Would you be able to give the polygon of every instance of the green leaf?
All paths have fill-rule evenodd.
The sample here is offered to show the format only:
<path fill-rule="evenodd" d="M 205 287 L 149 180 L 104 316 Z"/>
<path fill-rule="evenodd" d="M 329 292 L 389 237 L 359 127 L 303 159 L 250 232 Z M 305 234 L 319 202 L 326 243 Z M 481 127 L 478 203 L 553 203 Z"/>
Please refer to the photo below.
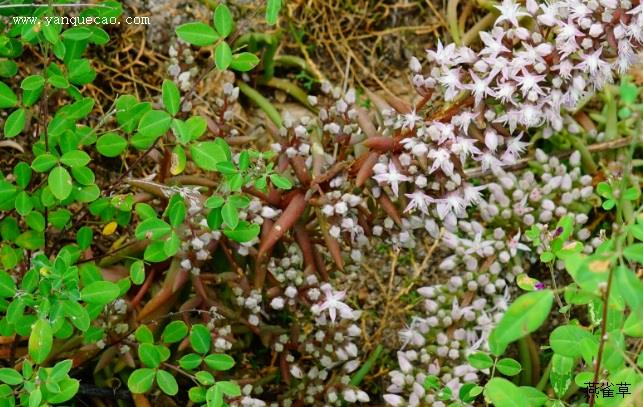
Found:
<path fill-rule="evenodd" d="M 479 386 L 474 383 L 464 383 L 461 387 L 458 393 L 460 399 L 466 403 L 470 403 L 470 402 L 474 401 L 477 396 L 482 393 L 483 387 Z"/>
<path fill-rule="evenodd" d="M 162 86 L 162 95 L 163 105 L 170 115 L 175 116 L 179 112 L 180 108 L 180 93 L 178 88 L 174 82 L 170 80 L 164 80 Z"/>
<path fill-rule="evenodd" d="M 203 385 L 208 386 L 213 385 L 215 382 L 214 376 L 209 372 L 207 371 L 200 371 L 195 374 L 195 378 Z"/>
<path fill-rule="evenodd" d="M 552 365 L 549 379 L 553 389 L 557 396 L 562 397 L 567 391 L 572 382 L 572 372 L 574 365 L 574 359 L 570 357 L 559 355 L 561 354 L 554 354 L 551 361 Z"/>
<path fill-rule="evenodd" d="M 493 366 L 493 359 L 487 354 L 483 352 L 476 352 L 467 356 L 467 360 L 471 366 L 475 368 L 480 370 L 490 368 Z"/>
<path fill-rule="evenodd" d="M 626 189 L 623 193 L 623 199 L 630 201 L 633 201 L 638 199 L 641 193 L 639 188 L 635 187 L 631 187 Z"/>
<path fill-rule="evenodd" d="M 31 250 L 35 250 L 40 248 L 44 246 L 45 241 L 44 236 L 42 232 L 28 231 L 21 234 L 16 238 L 15 243 L 20 247 L 24 249 Z"/>
<path fill-rule="evenodd" d="M 191 153 L 194 163 L 201 168 L 208 171 L 216 171 L 216 164 L 227 160 L 225 151 L 218 143 L 211 141 L 197 143 L 191 146 Z"/>
<path fill-rule="evenodd" d="M 250 223 L 242 220 L 234 230 L 230 229 L 224 229 L 224 235 L 233 240 L 241 243 L 250 241 L 254 239 L 259 235 L 260 231 L 259 225 Z"/>
<path fill-rule="evenodd" d="M 492 402 L 495 407 L 525 407 L 525 402 L 522 393 L 518 387 L 506 379 L 496 377 L 491 379 L 485 386 L 483 393 L 485 397 Z"/>
<path fill-rule="evenodd" d="M 71 400 L 73 396 L 75 396 L 78 391 L 80 383 L 77 379 L 66 378 L 59 382 L 58 384 L 61 390 L 57 393 L 48 395 L 47 400 L 50 403 L 55 404 L 59 404 Z"/>
<path fill-rule="evenodd" d="M 138 103 L 131 95 L 126 95 L 117 99 L 117 110 L 116 117 L 118 122 L 124 130 L 129 133 L 135 129 L 139 122 L 142 115 L 151 110 L 151 104 L 147 102 Z M 129 96 L 134 100 L 126 97 Z"/>
<path fill-rule="evenodd" d="M 144 325 L 140 325 L 135 332 L 135 339 L 140 343 L 148 343 L 153 344 L 154 342 L 154 337 L 152 332 L 148 326 Z"/>
<path fill-rule="evenodd" d="M 507 376 L 514 376 L 521 372 L 522 368 L 521 364 L 517 361 L 511 358 L 503 358 L 498 361 L 496 365 L 497 370 L 501 373 Z"/>
<path fill-rule="evenodd" d="M 70 300 L 66 300 L 62 302 L 64 312 L 75 327 L 84 332 L 85 332 L 90 328 L 91 319 L 87 309 L 80 305 L 78 302 Z"/>
<path fill-rule="evenodd" d="M 0 368 L 0 381 L 7 384 L 12 385 L 16 385 L 21 384 L 24 380 L 21 374 L 15 370 L 10 368 Z"/>
<path fill-rule="evenodd" d="M 216 66 L 219 70 L 226 70 L 230 65 L 232 61 L 232 52 L 230 46 L 225 42 L 221 42 L 215 49 L 214 57 Z"/>
<path fill-rule="evenodd" d="M 120 293 L 119 287 L 114 283 L 107 281 L 96 281 L 83 288 L 81 292 L 81 297 L 84 302 L 95 304 L 106 304 L 116 299 Z"/>
<path fill-rule="evenodd" d="M 185 123 L 189 138 L 191 141 L 195 141 L 203 135 L 207 129 L 207 121 L 203 117 L 199 116 L 193 116 L 188 119 Z"/>
<path fill-rule="evenodd" d="M 16 75 L 18 70 L 18 66 L 17 65 L 14 61 L 8 60 L 3 60 L 1 61 L 0 62 L 0 76 L 3 77 L 12 77 Z"/>
<path fill-rule="evenodd" d="M 247 208 L 249 205 L 251 201 L 249 197 L 244 195 L 232 195 L 228 197 L 228 202 L 236 208 L 239 209 Z"/>
<path fill-rule="evenodd" d="M 50 188 L 53 195 L 59 200 L 64 200 L 71 194 L 73 185 L 71 177 L 69 173 L 65 168 L 58 166 L 52 170 L 49 174 L 48 179 L 48 184 Z"/>
<path fill-rule="evenodd" d="M 601 182 L 597 185 L 596 189 L 597 193 L 601 196 L 605 198 L 612 198 L 613 194 L 612 191 L 612 187 L 606 182 Z"/>
<path fill-rule="evenodd" d="M 202 403 L 206 401 L 206 390 L 204 387 L 196 386 L 191 388 L 188 391 L 188 395 L 190 400 L 195 403 Z"/>
<path fill-rule="evenodd" d="M 637 240 L 642 241 L 643 241 L 643 225 L 639 224 L 634 224 L 629 227 L 629 231 Z"/>
<path fill-rule="evenodd" d="M 130 269 L 130 276 L 134 284 L 139 285 L 143 283 L 145 279 L 145 266 L 143 261 L 138 260 L 131 264 Z"/>
<path fill-rule="evenodd" d="M 122 137 L 116 134 L 111 132 L 103 135 L 98 138 L 96 142 L 96 147 L 99 153 L 104 156 L 109 157 L 115 157 L 121 154 L 126 148 L 128 144 L 126 140 Z"/>
<path fill-rule="evenodd" d="M 590 382 L 591 384 L 594 375 L 594 371 L 587 371 L 576 374 L 574 378 L 574 382 L 581 388 L 585 388 L 587 387 L 587 383 Z"/>
<path fill-rule="evenodd" d="M 141 343 L 138 348 L 138 356 L 142 363 L 146 366 L 152 368 L 156 368 L 160 366 L 161 362 L 161 356 L 158 350 L 153 344 L 149 343 Z"/>
<path fill-rule="evenodd" d="M 5 271 L 0 271 L 0 298 L 4 298 L 13 297 L 16 292 L 16 285 L 10 275 Z"/>
<path fill-rule="evenodd" d="M 28 163 L 20 162 L 14 167 L 13 172 L 16 178 L 16 184 L 22 188 L 27 188 L 30 182 L 32 174 L 32 170 Z"/>
<path fill-rule="evenodd" d="M 82 167 L 88 164 L 91 159 L 89 155 L 83 151 L 79 150 L 75 150 L 65 153 L 59 160 L 64 164 L 70 167 Z"/>
<path fill-rule="evenodd" d="M 142 116 L 138 126 L 138 132 L 142 134 L 143 136 L 156 139 L 165 133 L 170 127 L 171 121 L 171 117 L 167 112 L 159 110 L 150 110 Z"/>
<path fill-rule="evenodd" d="M 128 380 L 128 387 L 132 393 L 139 394 L 145 393 L 152 387 L 154 380 L 155 374 L 156 374 L 154 369 L 144 368 L 133 371 Z"/>
<path fill-rule="evenodd" d="M 260 60 L 255 54 L 248 52 L 242 52 L 237 54 L 233 55 L 232 60 L 230 64 L 230 68 L 234 70 L 242 72 L 246 72 L 251 70 L 258 65 Z"/>
<path fill-rule="evenodd" d="M 288 190 L 292 188 L 292 184 L 290 180 L 287 178 L 278 174 L 272 174 L 271 176 L 270 174 L 270 179 L 273 185 L 280 189 Z"/>
<path fill-rule="evenodd" d="M 205 203 L 205 207 L 210 208 L 218 208 L 222 207 L 225 203 L 225 199 L 222 197 L 218 195 L 213 195 L 208 198 Z"/>
<path fill-rule="evenodd" d="M 180 366 L 184 369 L 188 370 L 192 370 L 199 366 L 203 360 L 202 356 L 198 355 L 194 353 L 190 353 L 190 354 L 185 355 L 179 359 L 179 366 Z"/>
<path fill-rule="evenodd" d="M 548 397 L 543 393 L 535 388 L 530 386 L 520 386 L 519 389 L 523 397 L 525 403 L 531 407 L 539 407 L 544 405 L 548 401 Z"/>
<path fill-rule="evenodd" d="M 96 75 L 96 71 L 91 67 L 89 60 L 85 59 L 74 59 L 67 64 L 69 74 L 68 78 L 70 82 L 76 85 L 84 85 L 91 82 L 95 79 Z"/>
<path fill-rule="evenodd" d="M 86 27 L 79 26 L 75 27 L 65 30 L 62 34 L 63 38 L 74 41 L 80 41 L 88 39 L 92 36 L 92 31 Z"/>
<path fill-rule="evenodd" d="M 176 32 L 179 38 L 190 44 L 201 46 L 205 46 L 213 44 L 219 37 L 213 28 L 206 24 L 198 22 L 194 22 L 181 25 L 182 26 L 177 27 Z"/>
<path fill-rule="evenodd" d="M 8 116 L 4 125 L 4 133 L 5 137 L 10 138 L 15 137 L 22 132 L 25 126 L 26 122 L 26 113 L 25 109 L 21 108 L 14 111 Z"/>
<path fill-rule="evenodd" d="M 63 229 L 68 222 L 71 218 L 71 214 L 68 210 L 64 209 L 58 209 L 58 210 L 50 212 L 48 219 L 53 226 L 58 229 Z"/>
<path fill-rule="evenodd" d="M 558 238 L 563 242 L 567 241 L 567 240 L 573 231 L 574 219 L 572 215 L 566 215 L 559 220 L 557 224 L 556 228 L 562 228 L 562 232 L 559 234 Z"/>
<path fill-rule="evenodd" d="M 18 100 L 16 95 L 11 88 L 4 83 L 5 82 L 0 81 L 0 109 L 9 108 L 13 107 L 17 105 Z"/>
<path fill-rule="evenodd" d="M 52 168 L 58 163 L 58 159 L 50 153 L 45 153 L 40 155 L 39 155 L 32 161 L 31 166 L 33 170 L 40 173 L 49 171 Z"/>
<path fill-rule="evenodd" d="M 171 155 L 171 160 L 170 173 L 173 175 L 178 175 L 183 172 L 185 168 L 187 163 L 187 159 L 186 154 L 184 148 L 180 145 L 176 145 L 173 149 Z"/>
<path fill-rule="evenodd" d="M 33 326 L 31 334 L 29 337 L 28 346 L 29 355 L 33 361 L 35 363 L 39 364 L 45 361 L 45 360 L 51 351 L 53 343 L 53 336 L 52 329 L 48 321 L 42 319 L 38 319 Z"/>
<path fill-rule="evenodd" d="M 203 354 L 209 352 L 211 344 L 211 336 L 210 332 L 206 326 L 202 324 L 197 324 L 192 326 L 190 337 L 190 343 L 193 349 L 197 352 Z"/>
<path fill-rule="evenodd" d="M 52 75 L 48 77 L 47 81 L 54 87 L 60 89 L 65 89 L 69 87 L 70 85 L 66 78 L 64 76 L 60 75 Z"/>
<path fill-rule="evenodd" d="M 541 290 L 527 293 L 517 298 L 509 307 L 498 324 L 491 333 L 489 339 L 489 345 L 494 355 L 501 355 L 509 344 L 538 329 L 546 319 L 549 314 L 553 301 L 553 292 L 550 290 Z"/>
<path fill-rule="evenodd" d="M 44 87 L 45 79 L 40 75 L 33 75 L 25 77 L 21 83 L 21 89 L 28 91 L 36 91 Z"/>
<path fill-rule="evenodd" d="M 76 237 L 77 242 L 80 248 L 84 250 L 90 247 L 93 239 L 93 230 L 87 226 L 82 226 L 78 231 Z"/>
<path fill-rule="evenodd" d="M 41 405 L 42 397 L 42 391 L 39 387 L 33 391 L 29 393 L 28 394 L 28 407 L 38 407 Z"/>
<path fill-rule="evenodd" d="M 64 379 L 71 369 L 73 365 L 73 361 L 71 359 L 67 359 L 57 363 L 51 370 L 50 379 L 56 382 Z"/>
<path fill-rule="evenodd" d="M 639 338 L 643 337 L 643 310 L 639 308 L 637 309 L 632 309 L 630 314 L 625 321 L 623 327 L 623 333 L 629 336 Z"/>
<path fill-rule="evenodd" d="M 228 176 L 238 174 L 238 171 L 236 167 L 233 163 L 226 161 L 217 164 L 217 171 L 224 175 Z"/>
<path fill-rule="evenodd" d="M 615 269 L 614 281 L 616 288 L 628 305 L 634 310 L 643 308 L 643 284 L 633 271 L 624 266 L 620 266 Z"/>
<path fill-rule="evenodd" d="M 607 281 L 610 271 L 613 266 L 611 257 L 607 257 L 599 253 L 595 253 L 583 261 L 577 261 L 575 256 L 565 259 L 565 265 L 567 270 L 573 278 L 576 283 L 585 291 L 591 293 L 598 294 L 598 289 L 599 285 Z"/>
<path fill-rule="evenodd" d="M 630 245 L 623 250 L 623 255 L 629 260 L 638 262 L 639 264 L 643 264 L 643 243 L 636 243 L 631 245 Z"/>
<path fill-rule="evenodd" d="M 281 9 L 281 0 L 268 0 L 266 10 L 265 18 L 268 25 L 272 25 L 276 24 L 280 9 Z"/>
<path fill-rule="evenodd" d="M 164 237 L 168 235 L 171 231 L 171 226 L 164 221 L 160 219 L 156 218 L 151 218 L 145 220 L 138 225 L 135 232 L 136 238 L 140 240 L 149 239 L 156 240 Z"/>
<path fill-rule="evenodd" d="M 233 20 L 232 15 L 228 7 L 225 4 L 221 3 L 215 8 L 214 19 L 214 25 L 219 35 L 224 38 L 228 36 L 232 32 L 233 26 Z"/>
<path fill-rule="evenodd" d="M 221 388 L 215 385 L 210 387 L 206 393 L 206 401 L 208 407 L 219 407 L 223 406 L 224 401 L 223 400 L 223 393 Z"/>
<path fill-rule="evenodd" d="M 181 244 L 181 240 L 178 234 L 173 231 L 170 235 L 164 242 L 163 250 L 168 257 L 174 256 L 180 248 Z"/>
<path fill-rule="evenodd" d="M 156 374 L 156 380 L 159 387 L 165 394 L 172 396 L 176 395 L 178 392 L 178 384 L 175 379 L 172 375 L 166 371 L 158 370 Z"/>
<path fill-rule="evenodd" d="M 15 204 L 16 211 L 22 216 L 26 216 L 33 208 L 33 204 L 30 197 L 28 193 L 22 190 L 16 197 Z"/>
<path fill-rule="evenodd" d="M 582 355 L 578 345 L 584 338 L 593 338 L 590 333 L 578 326 L 572 325 L 564 325 L 558 327 L 551 332 L 550 337 L 550 346 L 555 353 L 560 355 L 574 358 Z"/>
<path fill-rule="evenodd" d="M 171 198 L 167 208 L 167 216 L 170 223 L 173 227 L 177 227 L 181 225 L 184 221 L 186 216 L 186 206 L 184 200 L 180 194 L 175 194 Z"/>
<path fill-rule="evenodd" d="M 165 241 L 156 241 L 146 247 L 143 257 L 145 261 L 152 262 L 160 262 L 165 260 L 170 256 L 166 253 L 165 248 Z"/>
<path fill-rule="evenodd" d="M 235 383 L 230 381 L 219 381 L 215 384 L 220 390 L 221 392 L 227 396 L 232 397 L 237 397 L 241 395 L 241 390 L 238 384 Z"/>
<path fill-rule="evenodd" d="M 180 341 L 187 336 L 188 332 L 188 326 L 182 321 L 178 320 L 170 322 L 164 329 L 162 335 L 162 341 L 165 343 L 174 343 Z"/>
<path fill-rule="evenodd" d="M 230 229 L 235 229 L 239 223 L 239 217 L 237 208 L 229 202 L 223 205 L 221 213 L 224 221 L 226 225 L 227 224 Z"/>
<path fill-rule="evenodd" d="M 624 79 L 620 85 L 619 90 L 621 101 L 625 104 L 633 104 L 636 100 L 638 96 L 639 91 L 637 86 L 629 81 Z"/>
<path fill-rule="evenodd" d="M 204 362 L 205 362 L 207 366 L 214 370 L 221 371 L 228 370 L 232 368 L 235 364 L 234 360 L 231 356 L 224 354 L 210 354 L 204 358 Z"/>

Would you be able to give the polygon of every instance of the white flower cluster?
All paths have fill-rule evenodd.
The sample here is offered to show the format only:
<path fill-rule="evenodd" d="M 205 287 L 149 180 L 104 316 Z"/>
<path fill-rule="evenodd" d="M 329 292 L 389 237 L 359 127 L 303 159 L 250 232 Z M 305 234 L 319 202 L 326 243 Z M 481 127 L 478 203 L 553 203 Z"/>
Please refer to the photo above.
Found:
<path fill-rule="evenodd" d="M 636 60 L 643 38 L 643 7 L 629 0 L 563 0 L 540 4 L 533 0 L 528 0 L 525 7 L 512 0 L 504 0 L 497 7 L 500 13 L 491 32 L 480 32 L 483 47 L 478 51 L 466 46 L 441 45 L 427 52 L 432 67 L 428 75 L 423 75 L 420 60 L 413 58 L 409 66 L 415 73 L 413 80 L 419 94 L 453 103 L 452 109 L 436 116 L 422 106 L 411 111 L 400 113 L 389 111 L 389 118 L 385 124 L 391 134 L 399 135 L 405 153 L 380 159 L 373 177 L 379 184 L 388 186 L 396 199 L 403 184 L 406 196 L 411 200 L 406 209 L 427 212 L 430 205 L 436 205 L 440 217 L 453 224 L 466 207 L 476 203 L 477 191 L 467 188 L 463 170 L 475 162 L 485 170 L 493 170 L 515 162 L 527 147 L 525 132 L 544 125 L 544 137 L 562 129 L 565 123 L 565 111 L 573 108 L 584 98 L 613 80 L 614 73 L 624 73 Z"/>
<path fill-rule="evenodd" d="M 360 316 L 359 312 L 353 310 L 346 302 L 345 293 L 334 289 L 329 283 L 320 283 L 316 275 L 303 268 L 303 257 L 299 248 L 294 244 L 290 244 L 282 257 L 273 257 L 268 265 L 268 271 L 284 286 L 268 301 L 269 305 L 260 310 L 256 309 L 261 305 L 257 292 L 247 298 L 239 298 L 247 308 L 248 299 L 255 306 L 254 312 L 263 314 L 267 323 L 279 323 L 276 321 L 287 321 L 283 328 L 274 327 L 276 333 L 271 342 L 271 347 L 287 366 L 288 375 L 297 382 L 287 389 L 280 388 L 279 404 L 267 404 L 271 406 L 288 406 L 299 400 L 303 400 L 306 405 L 316 405 L 322 402 L 326 405 L 340 405 L 344 402 L 353 403 L 368 402 L 369 398 L 366 392 L 350 385 L 350 375 L 360 366 L 360 351 L 358 345 L 361 330 L 356 323 Z M 261 394 L 265 389 L 258 386 L 251 391 L 254 397 L 261 398 Z"/>
<path fill-rule="evenodd" d="M 588 220 L 586 213 L 592 206 L 587 202 L 594 197 L 590 176 L 582 175 L 580 168 L 580 154 L 576 151 L 569 159 L 568 166 L 555 157 L 548 157 L 544 152 L 536 150 L 538 173 L 528 170 L 519 175 L 499 172 L 497 181 L 488 185 L 488 197 L 479 201 L 479 215 L 458 220 L 456 227 L 444 230 L 442 241 L 449 254 L 439 264 L 438 269 L 451 276 L 445 283 L 420 288 L 418 292 L 424 299 L 420 309 L 407 327 L 399 332 L 402 347 L 398 353 L 399 369 L 390 372 L 390 382 L 385 399 L 392 406 L 446 405 L 434 395 L 426 391 L 423 386 L 426 375 L 435 375 L 457 395 L 462 384 L 478 382 L 481 374 L 466 362 L 467 353 L 487 349 L 487 337 L 507 308 L 514 293 L 517 280 L 525 276 L 530 262 L 536 261 L 543 248 L 533 249 L 524 236 L 524 231 L 534 226 L 541 230 L 544 239 L 557 233 L 555 226 L 561 216 L 572 215 L 577 232 L 574 238 L 581 241 L 589 241 L 592 233 L 585 225 Z M 590 254 L 601 240 L 594 238 L 584 248 Z M 513 232 L 506 229 L 509 224 Z M 529 276 L 535 278 L 548 276 Z"/>
<path fill-rule="evenodd" d="M 360 207 L 365 208 L 364 200 L 360 196 L 349 193 L 343 193 L 338 190 L 334 190 L 325 194 L 321 212 L 325 216 L 329 223 L 329 234 L 333 239 L 342 240 L 351 247 L 356 249 L 351 251 L 351 256 L 354 261 L 359 261 L 361 258 L 361 252 L 359 248 L 366 246 L 369 242 L 359 218 L 360 211 Z M 340 187 L 348 181 L 342 176 L 337 176 L 331 182 L 331 186 Z"/>

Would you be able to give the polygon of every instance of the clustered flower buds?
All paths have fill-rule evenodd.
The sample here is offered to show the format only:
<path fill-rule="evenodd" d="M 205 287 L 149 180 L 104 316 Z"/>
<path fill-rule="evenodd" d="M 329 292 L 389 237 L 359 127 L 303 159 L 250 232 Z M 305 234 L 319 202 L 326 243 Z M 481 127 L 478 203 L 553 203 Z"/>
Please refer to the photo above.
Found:
<path fill-rule="evenodd" d="M 360 366 L 360 354 L 357 342 L 362 332 L 357 324 L 360 314 L 344 302 L 346 294 L 333 288 L 329 283 L 320 283 L 315 275 L 303 270 L 303 256 L 295 244 L 289 246 L 284 256 L 272 258 L 268 267 L 269 272 L 283 285 L 283 289 L 276 291 L 267 305 L 262 305 L 260 295 L 255 291 L 245 298 L 239 289 L 237 301 L 246 307 L 251 306 L 253 315 L 263 315 L 272 325 L 272 331 L 279 332 L 271 346 L 282 365 L 282 375 L 288 380 L 297 380 L 299 384 L 280 394 L 279 403 L 268 404 L 272 406 L 290 406 L 297 400 L 302 400 L 311 405 L 322 399 L 328 405 L 341 405 L 343 400 L 350 403 L 368 402 L 369 398 L 365 392 L 350 385 L 350 375 Z M 255 386 L 247 392 L 257 397 L 265 391 L 270 393 L 271 389 Z M 280 326 L 279 313 L 287 313 L 289 317 L 284 326 Z M 308 326 L 311 320 L 313 325 Z"/>
<path fill-rule="evenodd" d="M 614 73 L 624 73 L 636 60 L 636 52 L 642 45 L 642 6 L 630 1 L 596 1 L 569 0 L 538 4 L 535 0 L 526 1 L 526 8 L 512 0 L 504 0 L 497 8 L 500 14 L 490 32 L 480 32 L 483 47 L 477 51 L 467 46 L 441 45 L 427 53 L 431 67 L 427 75 L 423 74 L 422 63 L 416 58 L 411 59 L 410 68 L 415 72 L 413 82 L 422 100 L 414 107 L 404 107 L 389 111 L 385 131 L 398 143 L 380 149 L 395 153 L 380 156 L 373 178 L 388 190 L 392 199 L 405 202 L 405 211 L 428 212 L 430 207 L 435 207 L 439 218 L 452 225 L 463 215 L 466 208 L 476 204 L 480 188 L 468 185 L 465 169 L 476 163 L 485 171 L 515 163 L 528 145 L 528 130 L 541 127 L 544 138 L 563 129 L 567 120 L 566 111 L 572 109 L 583 99 L 613 80 Z M 453 106 L 435 115 L 428 107 L 432 98 L 451 102 Z M 370 143 L 381 147 L 382 139 Z"/>
<path fill-rule="evenodd" d="M 557 219 L 570 214 L 580 228 L 574 239 L 586 243 L 585 250 L 590 254 L 601 242 L 599 238 L 591 239 L 591 231 L 585 226 L 590 205 L 578 203 L 595 197 L 589 176 L 581 174 L 579 152 L 572 154 L 567 165 L 537 149 L 536 155 L 542 174 L 526 171 L 519 176 L 509 173 L 499 174 L 498 182 L 488 184 L 489 196 L 479 202 L 479 215 L 458 220 L 456 229 L 445 231 L 441 240 L 450 253 L 437 265 L 440 271 L 450 276 L 445 283 L 419 288 L 418 292 L 424 299 L 409 325 L 399 332 L 401 347 L 397 355 L 399 368 L 389 373 L 390 382 L 384 399 L 393 406 L 446 405 L 422 386 L 427 375 L 435 375 L 456 394 L 464 383 L 477 383 L 486 371 L 479 372 L 467 363 L 466 355 L 477 350 L 488 350 L 487 337 L 507 308 L 517 288 L 517 282 L 525 277 L 529 264 L 537 261 L 543 247 L 533 249 L 521 231 L 536 227 L 546 236 L 554 233 Z M 529 276 L 536 279 L 547 276 Z M 507 229 L 508 224 L 515 230 Z"/>

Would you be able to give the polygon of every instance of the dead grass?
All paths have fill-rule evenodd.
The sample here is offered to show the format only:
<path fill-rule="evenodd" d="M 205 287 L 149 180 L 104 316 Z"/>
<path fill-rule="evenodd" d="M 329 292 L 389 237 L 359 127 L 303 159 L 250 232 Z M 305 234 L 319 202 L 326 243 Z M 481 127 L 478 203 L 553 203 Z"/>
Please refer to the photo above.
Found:
<path fill-rule="evenodd" d="M 298 0 L 287 3 L 290 40 L 284 47 L 287 51 L 302 53 L 309 63 L 316 60 L 317 69 L 336 83 L 367 88 L 374 85 L 391 93 L 396 93 L 386 85 L 390 79 L 405 75 L 408 61 L 411 55 L 422 53 L 426 47 L 446 32 L 446 22 L 443 16 L 442 7 L 429 0 L 422 1 L 358 0 Z"/>

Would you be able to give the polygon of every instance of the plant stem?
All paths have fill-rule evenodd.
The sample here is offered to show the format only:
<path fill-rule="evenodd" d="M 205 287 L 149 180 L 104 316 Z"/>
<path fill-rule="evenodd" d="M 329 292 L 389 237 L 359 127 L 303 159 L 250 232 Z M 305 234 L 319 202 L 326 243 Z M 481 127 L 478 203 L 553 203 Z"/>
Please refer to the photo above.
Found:
<path fill-rule="evenodd" d="M 447 20 L 449 28 L 449 32 L 451 35 L 454 43 L 458 46 L 462 44 L 459 28 L 458 19 L 457 9 L 459 0 L 449 0 L 447 6 Z"/>
<path fill-rule="evenodd" d="M 278 89 L 286 93 L 291 96 L 302 104 L 311 111 L 316 114 L 318 110 L 311 106 L 308 100 L 308 94 L 302 89 L 294 83 L 288 80 L 274 77 L 269 80 L 263 83 L 264 85 Z"/>
<path fill-rule="evenodd" d="M 537 384 L 536 388 L 541 391 L 544 389 L 548 381 L 550 372 L 552 368 L 552 363 L 553 359 L 550 359 L 550 360 L 545 369 L 538 383 Z"/>
<path fill-rule="evenodd" d="M 496 10 L 488 13 L 486 16 L 481 19 L 463 35 L 462 40 L 462 45 L 466 46 L 470 44 L 476 39 L 479 33 L 489 27 L 496 19 L 498 14 Z"/>
<path fill-rule="evenodd" d="M 603 296 L 603 304 L 601 326 L 601 330 L 599 346 L 594 372 L 593 383 L 598 383 L 600 372 L 601 360 L 603 355 L 605 343 L 607 338 L 607 321 L 609 301 L 609 297 L 612 281 L 614 267 L 610 267 L 609 275 L 608 276 L 606 292 Z M 595 392 L 590 393 L 589 407 L 593 407 L 595 403 Z"/>
<path fill-rule="evenodd" d="M 579 151 L 581 155 L 581 159 L 584 171 L 589 174 L 595 174 L 597 170 L 597 167 L 585 142 L 579 138 L 573 135 L 569 135 L 569 139 L 573 147 Z"/>
<path fill-rule="evenodd" d="M 253 101 L 268 117 L 273 123 L 279 127 L 282 127 L 282 119 L 280 114 L 277 110 L 268 99 L 267 99 L 253 88 L 241 81 L 237 81 L 237 85 L 242 93 L 247 97 Z"/>
<path fill-rule="evenodd" d="M 383 350 L 382 345 L 377 345 L 376 349 L 373 352 L 362 366 L 355 374 L 351 379 L 350 383 L 354 386 L 358 386 L 362 381 L 366 375 L 372 368 L 374 364 L 380 356 Z"/>
<path fill-rule="evenodd" d="M 522 366 L 522 370 L 521 377 L 520 381 L 522 385 L 532 385 L 533 367 L 531 357 L 531 353 L 529 347 L 527 336 L 520 338 L 518 342 L 520 362 Z"/>

